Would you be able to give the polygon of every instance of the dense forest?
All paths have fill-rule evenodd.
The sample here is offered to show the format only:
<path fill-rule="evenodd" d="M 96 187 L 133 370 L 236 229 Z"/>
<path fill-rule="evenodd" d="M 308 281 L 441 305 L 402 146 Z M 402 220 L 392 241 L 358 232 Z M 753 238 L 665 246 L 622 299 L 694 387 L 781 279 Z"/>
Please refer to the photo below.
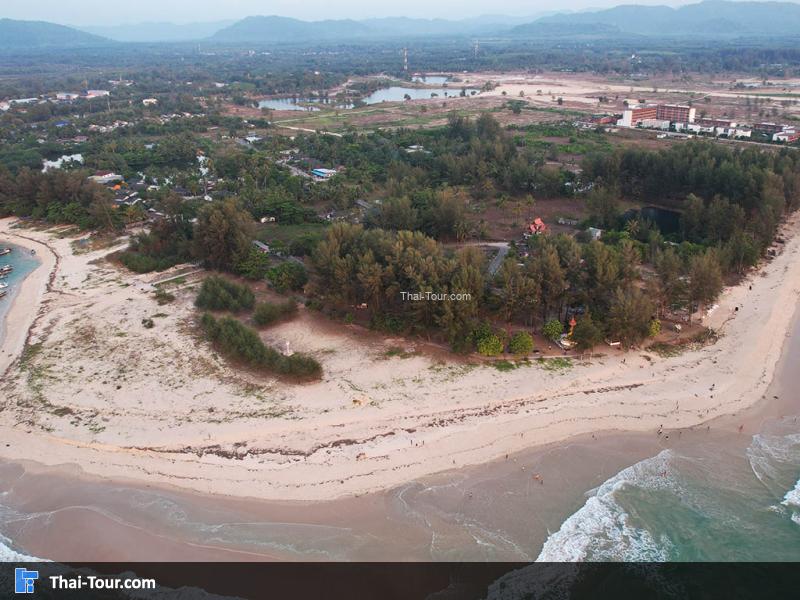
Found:
<path fill-rule="evenodd" d="M 340 136 L 304 132 L 291 140 L 271 133 L 268 118 L 243 119 L 219 115 L 216 86 L 205 86 L 214 80 L 189 66 L 198 82 L 177 85 L 170 93 L 163 89 L 163 64 L 142 80 L 165 93 L 161 110 L 187 110 L 191 117 L 155 119 L 123 90 L 103 107 L 83 100 L 68 108 L 47 103 L 0 117 L 3 134 L 16 140 L 0 152 L 0 213 L 112 231 L 145 220 L 144 205 L 157 214 L 147 232 L 137 234 L 118 260 L 136 272 L 158 271 L 189 260 L 254 279 L 268 279 L 278 292 L 306 292 L 310 305 L 343 318 L 359 317 L 380 329 L 419 334 L 446 341 L 457 351 L 493 352 L 511 343 L 514 328 L 545 332 L 554 340 L 573 317 L 586 344 L 606 336 L 634 345 L 658 331 L 660 317 L 691 313 L 717 296 L 726 278 L 741 274 L 767 251 L 785 214 L 800 207 L 800 160 L 793 149 L 740 148 L 702 141 L 681 143 L 656 151 L 628 145 L 612 145 L 601 131 L 577 131 L 569 122 L 503 128 L 490 112 L 471 118 L 451 112 L 444 127 L 345 132 Z M 513 239 L 505 261 L 489 273 L 486 253 L 463 243 L 487 239 L 485 207 L 511 205 L 528 212 L 551 199 L 578 199 L 585 208 L 574 232 Z M 113 127 L 117 119 L 131 118 L 131 124 L 103 136 L 86 136 L 71 149 L 82 153 L 82 163 L 41 173 L 41 160 L 65 151 L 52 141 L 80 133 L 70 120 L 55 123 L 62 110 L 87 110 L 98 126 Z M 114 170 L 137 185 L 146 204 L 128 206 L 112 203 L 111 191 L 86 179 L 93 170 Z M 276 237 L 296 226 L 299 233 L 274 246 L 295 259 L 274 260 L 251 245 L 261 230 L 257 223 L 271 223 Z M 583 157 L 579 168 L 566 169 L 545 138 L 568 138 L 569 153 Z M 639 210 L 650 205 L 675 211 L 679 227 L 668 230 Z M 312 181 L 303 173 L 320 164 L 338 168 L 338 174 L 321 184 Z M 247 86 L 226 81 L 226 95 L 258 91 L 256 70 Z M 239 136 L 258 126 L 261 136 L 257 144 L 245 143 Z M 284 71 L 282 82 L 288 86 L 307 85 Z M 589 226 L 604 230 L 600 239 L 588 233 Z M 436 301 L 407 295 L 431 293 Z M 213 130 L 225 132 L 214 141 L 207 134 Z"/>
<path fill-rule="evenodd" d="M 633 148 L 606 152 L 585 158 L 583 178 L 592 188 L 586 197 L 590 224 L 606 229 L 601 242 L 582 234 L 533 236 L 510 254 L 493 280 L 484 280 L 483 257 L 470 248 L 448 253 L 430 237 L 438 234 L 425 225 L 424 193 L 415 195 L 418 205 L 406 197 L 386 200 L 378 212 L 362 226 L 333 226 L 313 255 L 312 291 L 321 305 L 351 311 L 354 306 L 368 307 L 374 326 L 395 331 L 440 332 L 456 350 L 477 346 L 476 334 L 485 319 L 538 328 L 554 320 L 562 323 L 572 314 L 591 319 L 593 335 L 608 335 L 631 345 L 658 331 L 658 318 L 668 310 L 694 310 L 717 297 L 725 276 L 740 273 L 755 263 L 773 241 L 781 218 L 800 204 L 800 159 L 790 150 L 771 152 L 755 149 L 740 150 L 707 142 L 690 142 L 660 152 Z M 643 204 L 656 203 L 680 211 L 680 228 L 666 234 L 653 222 L 621 211 L 621 200 Z M 402 292 L 430 292 L 446 299 L 439 302 L 401 298 Z M 496 165 L 486 159 L 489 170 L 507 168 L 507 156 L 499 151 Z M 468 200 L 451 195 L 459 205 Z M 448 300 L 454 293 L 460 300 Z"/>
<path fill-rule="evenodd" d="M 122 217 L 111 204 L 110 194 L 106 188 L 86 178 L 86 172 L 53 171 L 45 173 L 23 169 L 14 176 L 0 165 L 0 215 L 5 216 L 13 215 L 48 221 L 54 223 L 67 223 L 77 225 L 82 228 L 119 229 L 123 223 Z"/>

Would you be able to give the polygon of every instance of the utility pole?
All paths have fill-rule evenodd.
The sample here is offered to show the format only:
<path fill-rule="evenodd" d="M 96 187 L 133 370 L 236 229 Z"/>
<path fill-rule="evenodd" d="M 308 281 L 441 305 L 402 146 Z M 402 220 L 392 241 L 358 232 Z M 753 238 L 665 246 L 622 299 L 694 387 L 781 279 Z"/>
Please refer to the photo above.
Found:
<path fill-rule="evenodd" d="M 402 48 L 403 56 L 403 63 L 404 61 L 403 68 L 404 72 L 408 73 L 408 51 L 407 47 Z"/>

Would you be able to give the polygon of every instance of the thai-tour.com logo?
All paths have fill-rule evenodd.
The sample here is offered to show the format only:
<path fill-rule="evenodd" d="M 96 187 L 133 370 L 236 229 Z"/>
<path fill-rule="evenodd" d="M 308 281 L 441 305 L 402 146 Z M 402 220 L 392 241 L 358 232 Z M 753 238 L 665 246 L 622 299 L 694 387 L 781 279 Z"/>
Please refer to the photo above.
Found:
<path fill-rule="evenodd" d="M 123 576 L 102 576 L 77 573 L 71 573 L 67 575 L 56 574 L 43 577 L 42 581 L 46 582 L 48 588 L 52 590 L 155 590 L 157 586 L 155 579 L 148 579 L 132 577 L 127 574 Z M 15 571 L 15 594 L 34 594 L 36 580 L 40 579 L 38 571 L 17 567 Z"/>
<path fill-rule="evenodd" d="M 15 593 L 20 594 L 34 594 L 35 582 L 39 577 L 38 571 L 30 570 L 23 568 L 15 568 Z"/>

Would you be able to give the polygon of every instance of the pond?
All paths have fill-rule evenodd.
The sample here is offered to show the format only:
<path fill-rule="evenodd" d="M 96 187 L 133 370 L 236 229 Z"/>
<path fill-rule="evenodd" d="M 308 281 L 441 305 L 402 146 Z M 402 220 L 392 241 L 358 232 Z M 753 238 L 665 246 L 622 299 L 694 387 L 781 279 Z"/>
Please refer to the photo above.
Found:
<path fill-rule="evenodd" d="M 661 233 L 665 235 L 676 233 L 680 230 L 680 213 L 676 211 L 653 206 L 646 206 L 639 210 L 640 218 L 652 221 L 658 228 Z"/>
<path fill-rule="evenodd" d="M 412 100 L 450 97 L 457 97 L 461 95 L 462 87 L 442 88 L 416 88 L 400 86 L 391 86 L 391 87 L 379 89 L 364 97 L 363 102 L 368 105 L 384 102 L 403 101 L 407 94 Z M 276 110 L 303 111 L 319 111 L 319 107 L 313 105 L 321 105 L 345 109 L 354 107 L 350 104 L 338 104 L 332 99 L 308 98 L 287 97 L 266 99 L 259 101 L 258 107 Z M 476 95 L 480 91 L 473 88 L 465 88 L 466 95 Z"/>
<path fill-rule="evenodd" d="M 429 99 L 436 96 L 441 98 L 446 97 L 459 97 L 463 88 L 458 87 L 446 88 L 415 88 L 399 86 L 393 86 L 377 90 L 363 99 L 366 104 L 374 104 L 387 101 L 403 101 L 407 94 L 412 100 L 423 99 Z M 479 90 L 472 88 L 465 88 L 465 94 L 471 95 L 477 94 Z"/>
<path fill-rule="evenodd" d="M 272 99 L 264 99 L 258 102 L 259 108 L 265 108 L 273 110 L 306 111 L 318 111 L 320 108 L 313 106 L 304 106 L 308 103 L 320 103 L 320 99 L 304 98 L 274 98 Z"/>
<path fill-rule="evenodd" d="M 680 231 L 680 219 L 681 213 L 677 211 L 654 206 L 646 206 L 639 209 L 631 209 L 622 214 L 622 218 L 625 223 L 634 219 L 647 220 L 655 224 L 656 226 L 663 235 L 669 235 Z"/>

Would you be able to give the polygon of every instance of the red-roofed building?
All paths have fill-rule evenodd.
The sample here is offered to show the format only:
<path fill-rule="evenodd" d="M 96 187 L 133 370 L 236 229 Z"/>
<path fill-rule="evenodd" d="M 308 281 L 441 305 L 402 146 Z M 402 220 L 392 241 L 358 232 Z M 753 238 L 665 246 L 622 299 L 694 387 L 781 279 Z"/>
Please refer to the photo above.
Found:
<path fill-rule="evenodd" d="M 526 233 L 532 235 L 536 235 L 546 233 L 548 229 L 546 224 L 544 222 L 540 217 L 536 217 L 532 223 L 528 225 L 528 229 Z"/>

